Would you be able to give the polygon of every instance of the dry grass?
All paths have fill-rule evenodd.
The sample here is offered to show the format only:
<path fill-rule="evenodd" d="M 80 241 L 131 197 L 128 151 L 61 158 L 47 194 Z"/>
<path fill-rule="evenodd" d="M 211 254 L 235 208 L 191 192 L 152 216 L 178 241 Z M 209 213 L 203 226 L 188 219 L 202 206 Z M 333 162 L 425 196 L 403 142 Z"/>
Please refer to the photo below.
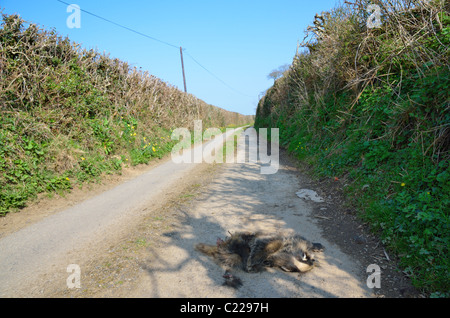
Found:
<path fill-rule="evenodd" d="M 118 59 L 112 59 L 108 55 L 85 49 L 56 33 L 25 22 L 17 15 L 4 15 L 0 31 L 0 215 L 24 206 L 29 199 L 44 191 L 65 191 L 72 187 L 73 181 L 81 183 L 98 179 L 102 173 L 120 172 L 122 166 L 147 163 L 155 157 L 161 157 L 170 152 L 174 142 L 170 138 L 172 130 L 179 127 L 193 128 L 194 120 L 202 120 L 203 128 L 214 127 L 239 126 L 253 122 L 253 116 L 245 116 L 210 105 L 192 95 L 182 92 L 175 87 Z"/>
<path fill-rule="evenodd" d="M 343 182 L 350 204 L 358 210 L 360 216 L 377 231 L 387 247 L 400 256 L 402 269 L 410 276 L 417 287 L 435 296 L 448 297 L 450 282 L 448 274 L 450 237 L 449 227 L 450 185 L 449 161 L 450 157 L 450 63 L 450 2 L 441 0 L 352 0 L 316 16 L 314 25 L 308 28 L 302 45 L 306 49 L 297 53 L 290 69 L 273 86 L 259 102 L 255 123 L 255 127 L 279 127 L 281 143 L 310 167 L 317 177 L 336 177 Z M 367 23 L 372 11 L 367 11 L 369 5 L 377 5 L 380 10 L 380 27 L 370 28 Z"/>
<path fill-rule="evenodd" d="M 194 119 L 202 119 L 206 125 L 219 127 L 234 124 L 245 124 L 253 119 L 212 106 L 189 94 L 185 94 L 173 86 L 145 72 L 133 68 L 127 63 L 92 50 L 80 49 L 78 44 L 70 42 L 69 38 L 62 38 L 53 31 L 46 31 L 33 24 L 25 28 L 23 20 L 17 16 L 4 16 L 3 27 L 0 31 L 1 40 L 0 55 L 0 75 L 2 79 L 0 83 L 0 93 L 3 111 L 18 111 L 23 110 L 35 113 L 42 111 L 48 114 L 53 109 L 60 128 L 64 130 L 67 126 L 74 126 L 74 115 L 81 111 L 86 110 L 88 116 L 107 115 L 111 117 L 118 116 L 135 117 L 150 116 L 152 124 L 167 128 L 180 127 L 192 124 Z M 100 103 L 98 109 L 86 107 L 77 109 L 72 101 L 77 101 L 76 94 L 91 98 L 90 102 Z"/>

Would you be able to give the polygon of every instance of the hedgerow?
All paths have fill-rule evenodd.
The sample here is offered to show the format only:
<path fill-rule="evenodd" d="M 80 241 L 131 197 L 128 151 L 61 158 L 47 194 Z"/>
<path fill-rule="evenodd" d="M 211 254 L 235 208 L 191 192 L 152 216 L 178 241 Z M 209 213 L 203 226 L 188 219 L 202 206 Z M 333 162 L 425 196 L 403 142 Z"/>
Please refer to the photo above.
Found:
<path fill-rule="evenodd" d="M 403 272 L 410 276 L 416 287 L 433 296 L 449 296 L 450 242 L 450 168 L 449 164 L 450 132 L 450 84 L 449 61 L 450 27 L 449 3 L 444 1 L 362 1 L 341 5 L 316 17 L 314 27 L 310 27 L 303 45 L 306 49 L 297 53 L 290 68 L 266 93 L 258 105 L 255 127 L 279 127 L 281 143 L 300 160 L 312 167 L 315 175 L 337 178 L 341 180 L 350 203 L 357 208 L 359 216 L 370 224 L 373 230 L 379 233 L 385 245 L 398 255 Z M 367 7 L 375 3 L 380 9 L 381 26 L 369 29 L 367 22 L 371 14 Z"/>

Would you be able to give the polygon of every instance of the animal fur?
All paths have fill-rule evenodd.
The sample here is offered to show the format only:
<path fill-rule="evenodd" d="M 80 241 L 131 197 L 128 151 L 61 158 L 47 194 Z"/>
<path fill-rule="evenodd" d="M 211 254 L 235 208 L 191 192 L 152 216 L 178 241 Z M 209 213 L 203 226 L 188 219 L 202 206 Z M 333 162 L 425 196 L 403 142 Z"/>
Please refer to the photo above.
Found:
<path fill-rule="evenodd" d="M 200 243 L 195 246 L 197 250 L 213 258 L 221 265 L 225 268 L 225 281 L 224 285 L 230 286 L 236 288 L 240 287 L 242 283 L 240 279 L 231 273 L 233 269 L 239 268 L 247 272 L 258 272 L 262 271 L 267 267 L 277 267 L 288 272 L 306 272 L 312 269 L 316 264 L 314 256 L 314 252 L 324 250 L 323 246 L 319 243 L 312 243 L 299 235 L 272 235 L 259 232 L 254 233 L 248 232 L 236 232 L 225 240 L 219 238 L 215 245 L 211 245 Z"/>

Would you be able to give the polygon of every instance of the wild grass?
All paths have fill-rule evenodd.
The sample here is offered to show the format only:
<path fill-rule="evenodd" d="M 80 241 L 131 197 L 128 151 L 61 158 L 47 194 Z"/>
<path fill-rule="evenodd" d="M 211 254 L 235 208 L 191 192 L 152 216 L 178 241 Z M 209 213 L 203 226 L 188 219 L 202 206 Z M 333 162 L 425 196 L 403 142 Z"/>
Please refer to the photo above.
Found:
<path fill-rule="evenodd" d="M 417 288 L 432 296 L 449 296 L 450 284 L 450 218 L 450 152 L 450 74 L 449 69 L 450 22 L 449 3 L 444 1 L 361 1 L 350 4 L 345 3 L 317 17 L 314 27 L 309 28 L 304 41 L 305 50 L 298 52 L 290 68 L 267 92 L 258 105 L 255 127 L 280 127 L 280 142 L 303 162 L 310 165 L 316 176 L 336 178 L 341 180 L 349 200 L 358 209 L 360 217 L 371 224 L 374 231 L 378 232 L 386 246 L 399 255 L 402 271 L 410 277 Z M 366 22 L 370 15 L 367 9 L 369 4 L 379 4 L 382 25 L 378 28 L 368 28 Z"/>
<path fill-rule="evenodd" d="M 45 30 L 34 24 L 25 22 L 17 15 L 2 15 L 0 36 L 0 215 L 19 210 L 40 193 L 69 191 L 74 185 L 99 180 L 104 173 L 120 173 L 123 167 L 144 164 L 168 154 L 175 142 L 171 138 L 172 129 L 180 127 L 193 128 L 194 120 L 202 120 L 203 128 L 246 124 L 254 119 L 250 116 L 245 116 L 210 105 L 190 94 L 185 93 L 146 72 L 140 71 L 124 62 L 92 50 L 81 49 L 80 45 L 60 36 L 53 30 Z"/>

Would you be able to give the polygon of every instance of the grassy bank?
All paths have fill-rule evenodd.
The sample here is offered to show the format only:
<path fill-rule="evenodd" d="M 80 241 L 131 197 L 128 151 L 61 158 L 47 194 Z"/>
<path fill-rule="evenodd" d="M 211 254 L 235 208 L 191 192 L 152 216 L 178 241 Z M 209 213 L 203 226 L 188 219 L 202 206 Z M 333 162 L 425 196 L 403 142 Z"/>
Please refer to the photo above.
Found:
<path fill-rule="evenodd" d="M 250 116 L 245 116 L 215 107 L 200 100 L 191 94 L 187 94 L 151 75 L 133 68 L 124 62 L 92 50 L 82 50 L 79 45 L 55 33 L 24 22 L 19 17 L 3 15 L 0 35 L 0 215 L 19 210 L 40 193 L 69 191 L 74 185 L 99 180 L 104 173 L 119 173 L 123 167 L 147 163 L 170 152 L 176 142 L 170 139 L 173 128 L 182 127 L 193 129 L 194 120 L 199 119 L 203 121 L 203 128 L 246 124 L 254 119 Z"/>
<path fill-rule="evenodd" d="M 308 49 L 297 53 L 290 68 L 265 94 L 258 106 L 255 127 L 280 127 L 280 142 L 301 161 L 309 165 L 316 176 L 336 178 L 342 183 L 349 200 L 357 209 L 361 218 L 368 222 L 380 235 L 387 246 L 400 257 L 402 271 L 409 275 L 416 287 L 433 296 L 450 296 L 450 252 L 450 169 L 449 165 L 450 131 L 450 74 L 449 70 L 450 20 L 448 2 L 440 1 L 361 1 L 353 5 L 343 5 L 321 15 L 309 32 L 313 32 L 302 44 Z M 366 23 L 371 13 L 367 8 L 371 2 L 378 4 L 381 9 L 381 27 L 368 28 Z"/>

